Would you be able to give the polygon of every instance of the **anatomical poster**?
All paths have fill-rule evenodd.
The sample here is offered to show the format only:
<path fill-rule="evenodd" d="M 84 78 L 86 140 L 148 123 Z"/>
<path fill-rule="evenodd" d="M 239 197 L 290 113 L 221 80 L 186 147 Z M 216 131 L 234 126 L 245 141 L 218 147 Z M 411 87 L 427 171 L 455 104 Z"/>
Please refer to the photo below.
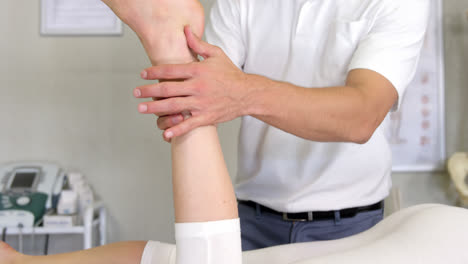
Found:
<path fill-rule="evenodd" d="M 418 70 L 412 83 L 407 89 L 402 101 L 399 111 L 390 113 L 384 123 L 385 132 L 392 149 L 394 171 L 423 171 L 440 170 L 444 168 L 445 159 L 444 106 L 444 75 L 443 52 L 442 13 L 442 0 L 433 0 L 432 13 L 427 34 L 422 52 Z"/>
<path fill-rule="evenodd" d="M 106 5 L 99 0 L 41 0 L 41 34 L 46 35 L 117 35 L 122 33 L 122 23 Z"/>

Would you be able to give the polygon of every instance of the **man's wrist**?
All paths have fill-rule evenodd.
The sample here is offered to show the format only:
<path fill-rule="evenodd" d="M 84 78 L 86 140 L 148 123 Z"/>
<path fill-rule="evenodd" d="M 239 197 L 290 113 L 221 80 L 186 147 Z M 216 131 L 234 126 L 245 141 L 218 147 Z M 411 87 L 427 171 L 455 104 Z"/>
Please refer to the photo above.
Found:
<path fill-rule="evenodd" d="M 259 75 L 251 74 L 245 74 L 244 79 L 242 84 L 243 88 L 246 92 L 243 102 L 242 109 L 242 116 L 247 116 L 264 115 L 267 107 L 266 108 L 264 97 L 268 95 L 268 91 L 270 86 L 272 85 L 273 81 L 265 77 Z"/>

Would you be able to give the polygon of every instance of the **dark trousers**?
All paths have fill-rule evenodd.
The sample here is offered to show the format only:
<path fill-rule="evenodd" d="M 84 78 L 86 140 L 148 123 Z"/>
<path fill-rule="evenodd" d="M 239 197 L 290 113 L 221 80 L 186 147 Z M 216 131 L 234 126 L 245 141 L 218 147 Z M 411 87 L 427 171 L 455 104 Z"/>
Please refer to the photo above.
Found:
<path fill-rule="evenodd" d="M 239 204 L 239 213 L 241 226 L 242 244 L 243 251 L 253 250 L 258 249 L 285 244 L 316 241 L 331 240 L 338 239 L 358 234 L 371 228 L 383 219 L 383 209 L 358 213 L 354 217 L 346 218 L 340 218 L 339 213 L 335 215 L 335 219 L 327 220 L 321 220 L 306 222 L 292 222 L 283 220 L 282 216 L 261 210 L 260 205 L 255 208 L 241 204 Z"/>

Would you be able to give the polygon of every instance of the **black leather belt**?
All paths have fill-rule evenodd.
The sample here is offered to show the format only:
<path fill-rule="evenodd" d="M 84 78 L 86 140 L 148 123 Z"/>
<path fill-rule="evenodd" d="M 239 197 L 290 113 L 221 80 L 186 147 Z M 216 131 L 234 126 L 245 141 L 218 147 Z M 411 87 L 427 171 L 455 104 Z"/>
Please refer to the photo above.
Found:
<path fill-rule="evenodd" d="M 334 211 L 318 211 L 312 212 L 290 213 L 286 213 L 280 212 L 256 203 L 252 201 L 242 201 L 238 200 L 239 204 L 242 204 L 256 209 L 258 205 L 262 211 L 271 213 L 277 215 L 281 216 L 285 221 L 305 221 L 324 220 L 328 220 L 335 219 L 335 213 L 338 212 L 341 218 L 350 218 L 361 212 L 373 211 L 383 209 L 385 203 L 382 201 L 372 205 L 359 207 L 350 208 Z"/>

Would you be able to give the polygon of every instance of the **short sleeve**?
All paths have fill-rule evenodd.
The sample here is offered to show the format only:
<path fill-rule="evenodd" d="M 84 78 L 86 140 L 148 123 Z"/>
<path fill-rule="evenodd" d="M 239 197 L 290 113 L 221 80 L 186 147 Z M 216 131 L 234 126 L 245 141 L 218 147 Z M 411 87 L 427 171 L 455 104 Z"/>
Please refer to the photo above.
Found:
<path fill-rule="evenodd" d="M 412 0 L 408 1 L 400 0 L 393 0 L 389 1 L 382 1 L 382 6 L 369 32 L 360 42 L 349 66 L 349 71 L 356 69 L 370 69 L 382 75 L 390 81 L 396 89 L 399 97 L 398 102 L 393 106 L 393 111 L 398 109 L 405 90 L 412 80 L 416 72 L 421 50 L 424 43 L 427 28 L 431 5 L 429 0 Z"/>
<path fill-rule="evenodd" d="M 241 27 L 240 0 L 217 0 L 211 10 L 210 21 L 207 25 L 205 35 L 207 42 L 213 45 L 220 47 L 238 68 L 242 68 L 245 61 L 245 47 L 241 32 L 242 32 Z"/>

